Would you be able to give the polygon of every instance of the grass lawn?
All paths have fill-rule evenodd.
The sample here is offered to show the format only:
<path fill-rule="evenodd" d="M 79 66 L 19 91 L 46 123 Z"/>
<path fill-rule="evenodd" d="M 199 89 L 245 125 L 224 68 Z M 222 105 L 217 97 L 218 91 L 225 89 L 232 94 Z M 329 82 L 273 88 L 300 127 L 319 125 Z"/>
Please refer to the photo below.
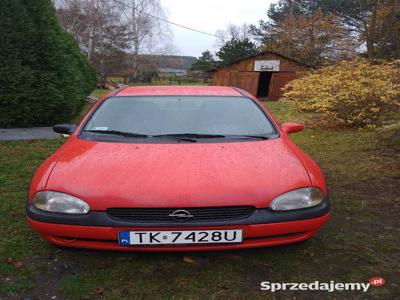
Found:
<path fill-rule="evenodd" d="M 106 94 L 107 93 L 111 91 L 107 89 L 96 89 L 91 93 L 91 97 L 92 96 L 99 98 Z"/>
<path fill-rule="evenodd" d="M 319 235 L 308 241 L 300 244 L 242 251 L 195 253 L 122 253 L 59 249 L 44 242 L 27 227 L 24 212 L 30 178 L 41 162 L 63 144 L 63 140 L 18 142 L 0 142 L 0 257 L 0 298 L 15 298 L 50 299 L 53 295 L 60 299 L 142 299 L 161 298 L 180 299 L 184 298 L 199 299 L 210 298 L 289 299 L 395 299 L 400 293 L 400 273 L 398 268 L 400 248 L 399 240 L 400 230 L 398 219 L 400 212 L 400 154 L 384 143 L 385 134 L 362 130 L 332 130 L 308 129 L 293 136 L 293 140 L 319 163 L 325 173 L 331 194 L 333 208 L 331 220 Z M 290 291 L 273 294 L 259 290 L 261 281 L 282 282 L 309 282 L 317 280 L 321 282 L 367 282 L 372 276 L 382 276 L 387 280 L 384 287 L 371 287 L 366 295 L 359 292 L 302 292 Z M 294 112 L 288 104 L 280 102 L 266 103 L 280 121 L 308 118 Z M 196 263 L 188 263 L 183 260 L 185 255 L 191 256 Z"/>
<path fill-rule="evenodd" d="M 81 112 L 76 116 L 73 118 L 72 123 L 78 124 L 82 118 L 83 118 L 90 106 L 90 103 L 89 103 L 85 101 L 82 108 Z M 91 94 L 91 96 L 95 96 L 93 97 L 99 98 L 111 91 L 107 89 L 95 89 Z"/>

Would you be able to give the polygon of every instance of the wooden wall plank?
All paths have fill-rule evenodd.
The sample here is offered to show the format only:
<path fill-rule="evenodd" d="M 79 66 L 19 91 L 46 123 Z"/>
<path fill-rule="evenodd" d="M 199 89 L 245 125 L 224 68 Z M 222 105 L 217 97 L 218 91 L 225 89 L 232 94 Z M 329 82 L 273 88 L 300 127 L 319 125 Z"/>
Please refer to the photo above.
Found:
<path fill-rule="evenodd" d="M 248 58 L 215 71 L 213 75 L 213 85 L 232 86 L 243 89 L 256 96 L 257 94 L 260 73 L 254 71 L 254 64 L 255 60 L 280 60 L 280 71 L 276 73 L 273 73 L 271 80 L 269 94 L 271 100 L 277 100 L 282 95 L 281 88 L 290 81 L 300 76 L 305 71 L 310 68 L 307 66 L 273 53 L 265 52 L 253 57 Z"/>

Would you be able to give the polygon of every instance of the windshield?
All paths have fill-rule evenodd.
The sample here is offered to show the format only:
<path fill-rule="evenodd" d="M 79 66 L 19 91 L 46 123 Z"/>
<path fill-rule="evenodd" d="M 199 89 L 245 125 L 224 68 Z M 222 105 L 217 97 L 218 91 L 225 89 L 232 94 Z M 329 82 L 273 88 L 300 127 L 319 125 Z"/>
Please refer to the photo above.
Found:
<path fill-rule="evenodd" d="M 276 134 L 274 127 L 259 106 L 252 100 L 244 97 L 186 96 L 133 96 L 131 97 L 113 97 L 104 101 L 86 123 L 83 131 L 89 134 L 124 133 L 126 137 L 136 135 L 137 137 L 176 134 L 209 135 L 236 136 L 243 135 L 270 136 Z"/>

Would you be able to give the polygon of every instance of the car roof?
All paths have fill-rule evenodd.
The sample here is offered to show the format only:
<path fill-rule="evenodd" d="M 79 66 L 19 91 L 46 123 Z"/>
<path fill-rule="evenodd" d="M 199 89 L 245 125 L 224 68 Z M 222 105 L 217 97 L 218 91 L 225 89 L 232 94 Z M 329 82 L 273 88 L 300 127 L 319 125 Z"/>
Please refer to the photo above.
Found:
<path fill-rule="evenodd" d="M 243 96 L 240 91 L 232 87 L 220 86 L 132 86 L 123 89 L 116 94 L 116 96 L 137 96 L 141 95 L 145 96 L 150 95 L 156 95 L 160 96 L 165 95 L 171 95 L 194 96 Z"/>

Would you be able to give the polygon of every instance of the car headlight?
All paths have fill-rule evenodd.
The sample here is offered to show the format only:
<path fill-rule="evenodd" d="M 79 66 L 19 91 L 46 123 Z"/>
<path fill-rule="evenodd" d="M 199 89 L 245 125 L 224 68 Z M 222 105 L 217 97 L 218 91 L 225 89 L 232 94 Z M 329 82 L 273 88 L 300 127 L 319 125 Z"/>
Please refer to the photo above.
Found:
<path fill-rule="evenodd" d="M 32 204 L 38 209 L 51 212 L 73 214 L 85 214 L 89 212 L 90 208 L 88 204 L 82 200 L 73 196 L 66 194 L 58 192 L 52 191 L 42 191 L 35 194 Z"/>
<path fill-rule="evenodd" d="M 291 191 L 281 195 L 276 198 L 271 202 L 270 207 L 272 210 L 279 211 L 292 210 L 312 207 L 317 205 L 321 203 L 323 199 L 323 195 L 322 191 L 318 188 L 312 187 L 307 188 L 302 188 Z"/>

